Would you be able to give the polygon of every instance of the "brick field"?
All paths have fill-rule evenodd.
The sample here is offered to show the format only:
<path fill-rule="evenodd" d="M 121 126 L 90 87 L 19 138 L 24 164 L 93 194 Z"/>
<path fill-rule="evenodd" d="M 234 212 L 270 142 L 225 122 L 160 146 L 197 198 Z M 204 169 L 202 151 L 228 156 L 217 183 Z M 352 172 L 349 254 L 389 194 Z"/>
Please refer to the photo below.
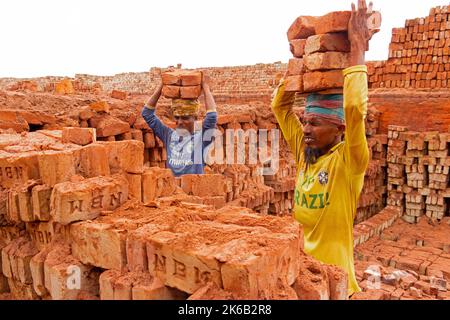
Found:
<path fill-rule="evenodd" d="M 226 132 L 242 132 L 243 149 L 215 147 L 208 156 L 234 159 L 233 163 L 208 162 L 204 175 L 191 175 L 175 178 L 166 166 L 167 154 L 163 143 L 146 124 L 140 113 L 144 103 L 158 83 L 161 69 L 151 68 L 148 72 L 119 74 L 111 77 L 77 75 L 73 78 L 0 79 L 0 299 L 54 300 L 111 299 L 117 300 L 300 299 L 347 299 L 347 275 L 338 267 L 321 263 L 303 253 L 302 227 L 291 217 L 297 170 L 293 156 L 282 137 L 255 135 L 249 133 L 261 131 L 275 132 L 279 127 L 270 109 L 271 94 L 287 69 L 292 91 L 315 91 L 325 89 L 339 89 L 342 85 L 334 75 L 347 66 L 348 44 L 345 36 L 346 12 L 314 18 L 299 17 L 289 29 L 288 36 L 293 57 L 288 63 L 260 64 L 249 66 L 208 68 L 218 109 L 217 129 L 226 141 L 238 141 L 241 137 Z M 407 20 L 404 27 L 393 29 L 388 61 L 367 62 L 369 73 L 369 108 L 366 120 L 366 134 L 371 155 L 355 218 L 354 237 L 356 276 L 362 290 L 350 298 L 385 300 L 430 299 L 450 300 L 450 112 L 449 71 L 450 10 L 449 6 L 432 8 L 427 17 Z M 198 72 L 193 71 L 190 79 L 180 80 L 176 71 L 165 76 L 163 97 L 158 101 L 157 114 L 170 128 L 175 126 L 170 113 L 170 97 L 197 98 L 200 89 Z M 252 160 L 249 150 L 263 144 L 268 152 Z M 305 96 L 297 94 L 294 110 L 301 118 Z M 277 154 L 278 169 L 269 174 L 262 174 Z"/>

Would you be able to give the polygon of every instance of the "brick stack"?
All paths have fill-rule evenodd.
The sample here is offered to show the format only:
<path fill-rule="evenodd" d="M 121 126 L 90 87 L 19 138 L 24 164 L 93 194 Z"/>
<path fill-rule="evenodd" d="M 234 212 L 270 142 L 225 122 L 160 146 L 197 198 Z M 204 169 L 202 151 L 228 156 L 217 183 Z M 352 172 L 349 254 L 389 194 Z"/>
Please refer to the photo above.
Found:
<path fill-rule="evenodd" d="M 333 12 L 321 17 L 299 16 L 290 27 L 287 33 L 289 42 L 294 58 L 290 59 L 288 66 L 288 76 L 286 79 L 286 91 L 311 92 L 331 89 L 342 88 L 343 82 L 342 69 L 348 67 L 350 46 L 346 34 L 350 13 L 348 12 Z"/>
<path fill-rule="evenodd" d="M 431 88 L 436 89 L 449 87 L 449 81 L 450 63 L 449 59 L 450 49 L 450 6 L 443 6 L 430 9 L 429 17 L 406 20 L 405 28 L 393 28 L 392 33 L 392 38 L 389 50 L 389 59 L 384 62 L 374 62 L 369 69 L 369 83 L 372 88 Z"/>
<path fill-rule="evenodd" d="M 388 178 L 387 184 L 388 196 L 387 204 L 390 205 L 400 207 L 403 212 L 404 209 L 404 199 L 403 186 L 405 183 L 405 168 L 402 156 L 406 151 L 406 142 L 399 139 L 400 133 L 406 131 L 405 127 L 396 126 L 390 125 L 388 133 L 388 147 L 387 158 L 388 168 L 387 172 Z"/>
<path fill-rule="evenodd" d="M 382 134 L 378 134 L 379 121 L 380 113 L 375 109 L 369 109 L 365 120 L 366 136 L 369 149 L 369 164 L 365 174 L 364 184 L 357 207 L 357 212 L 355 220 L 356 224 L 368 219 L 382 210 L 386 205 L 387 191 L 386 184 L 387 162 L 386 164 L 387 148 L 387 135 Z"/>
<path fill-rule="evenodd" d="M 408 131 L 403 127 L 389 126 L 388 170 L 388 186 L 389 192 L 388 203 L 397 205 L 405 209 L 404 219 L 409 222 L 417 222 L 418 218 L 426 214 L 430 218 L 441 220 L 444 216 L 449 214 L 449 169 L 448 152 L 449 134 L 434 132 L 420 132 Z"/>
<path fill-rule="evenodd" d="M 162 73 L 161 75 L 163 86 L 162 93 L 166 98 L 173 99 L 197 99 L 201 94 L 202 89 L 201 85 L 202 81 L 202 73 L 199 71 L 175 70 Z"/>
<path fill-rule="evenodd" d="M 279 164 L 280 168 L 277 174 L 264 176 L 264 183 L 274 189 L 274 197 L 270 204 L 269 213 L 273 214 L 284 215 L 289 215 L 292 213 L 294 197 L 294 193 L 297 177 L 295 162 L 293 159 L 281 159 Z"/>
<path fill-rule="evenodd" d="M 386 178 L 386 166 L 383 166 L 383 161 L 374 159 L 371 159 L 365 173 L 364 184 L 363 188 L 361 192 L 357 206 L 357 211 L 355 219 L 355 223 L 361 222 L 380 212 L 385 207 L 386 203 L 387 190 L 385 182 Z"/>
<path fill-rule="evenodd" d="M 286 80 L 286 90 L 305 93 L 332 90 L 328 92 L 342 92 L 343 82 L 343 77 L 342 70 L 349 67 L 349 59 L 350 45 L 347 34 L 349 21 L 351 15 L 351 11 L 341 11 L 339 12 L 332 12 L 320 17 L 304 16 L 298 17 L 292 24 L 287 33 L 290 44 L 291 51 L 295 57 L 289 61 L 288 70 L 288 76 Z M 381 16 L 378 12 L 372 15 L 380 20 L 375 22 L 375 25 L 370 24 L 370 28 L 379 28 L 381 21 Z M 368 21 L 374 22 L 372 18 Z"/>

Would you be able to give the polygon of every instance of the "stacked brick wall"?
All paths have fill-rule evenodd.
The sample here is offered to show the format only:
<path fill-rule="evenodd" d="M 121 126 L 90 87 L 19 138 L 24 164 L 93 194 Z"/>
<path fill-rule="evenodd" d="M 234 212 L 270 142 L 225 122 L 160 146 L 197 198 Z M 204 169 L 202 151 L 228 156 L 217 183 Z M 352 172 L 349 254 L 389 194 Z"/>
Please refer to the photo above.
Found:
<path fill-rule="evenodd" d="M 271 64 L 259 64 L 246 66 L 205 68 L 209 73 L 213 81 L 214 95 L 218 103 L 244 103 L 252 101 L 263 101 L 268 102 L 273 91 L 287 68 L 287 64 L 281 63 L 275 63 Z M 74 86 L 77 92 L 83 92 L 92 91 L 92 88 L 100 88 L 104 91 L 109 93 L 113 90 L 125 91 L 134 94 L 148 94 L 154 90 L 156 86 L 160 81 L 161 68 L 151 68 L 149 72 L 133 73 L 124 73 L 111 76 L 96 76 L 92 75 L 78 74 L 73 78 L 69 79 L 74 82 Z M 61 77 L 46 77 L 44 78 L 24 79 L 6 78 L 0 79 L 0 88 L 14 90 L 28 89 L 31 85 L 25 85 L 31 82 L 35 91 L 48 92 L 53 92 L 56 84 L 67 78 Z"/>
<path fill-rule="evenodd" d="M 405 215 L 402 217 L 409 222 L 415 223 L 424 215 L 432 219 L 440 220 L 445 216 L 450 215 L 450 202 L 449 155 L 450 137 L 449 133 L 408 131 L 405 127 L 390 126 L 387 158 L 388 166 L 388 204 L 401 208 Z"/>
<path fill-rule="evenodd" d="M 450 87 L 450 6 L 444 6 L 430 9 L 429 17 L 406 20 L 405 27 L 401 28 L 394 28 L 392 31 L 392 39 L 389 48 L 389 57 L 387 61 L 383 61 L 373 62 L 369 64 L 369 83 L 372 88 L 420 88 L 437 89 Z"/>

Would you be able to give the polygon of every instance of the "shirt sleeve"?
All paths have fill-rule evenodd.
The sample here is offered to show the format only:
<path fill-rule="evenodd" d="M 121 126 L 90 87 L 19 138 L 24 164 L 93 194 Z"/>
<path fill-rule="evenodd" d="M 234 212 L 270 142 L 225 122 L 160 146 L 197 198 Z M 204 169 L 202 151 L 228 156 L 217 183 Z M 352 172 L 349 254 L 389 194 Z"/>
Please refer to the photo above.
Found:
<path fill-rule="evenodd" d="M 148 125 L 153 131 L 157 137 L 165 143 L 168 139 L 171 133 L 172 129 L 164 125 L 161 121 L 156 115 L 155 113 L 155 109 L 149 108 L 145 106 L 144 106 L 142 110 L 142 116 Z"/>
<path fill-rule="evenodd" d="M 364 64 L 348 68 L 343 71 L 344 79 L 344 110 L 346 126 L 345 131 L 345 158 L 350 170 L 353 174 L 363 174 L 367 167 L 369 160 L 369 152 L 365 132 L 365 119 L 367 112 L 368 95 L 367 72 L 367 68 Z"/>
<path fill-rule="evenodd" d="M 203 136 L 203 148 L 205 148 L 211 144 L 213 140 L 214 135 L 212 131 L 208 133 L 208 130 L 213 129 L 216 127 L 217 121 L 217 112 L 215 111 L 208 111 L 203 122 L 202 128 Z"/>
<path fill-rule="evenodd" d="M 299 119 L 292 109 L 295 98 L 295 92 L 286 92 L 284 80 L 282 80 L 274 93 L 271 105 L 272 110 L 277 120 L 283 135 L 295 157 L 296 162 L 298 165 L 302 151 L 303 135 L 303 129 Z"/>
<path fill-rule="evenodd" d="M 215 128 L 215 127 L 217 123 L 217 112 L 215 111 L 209 111 L 208 113 L 207 111 L 203 124 L 203 129 L 204 131 L 210 129 Z"/>

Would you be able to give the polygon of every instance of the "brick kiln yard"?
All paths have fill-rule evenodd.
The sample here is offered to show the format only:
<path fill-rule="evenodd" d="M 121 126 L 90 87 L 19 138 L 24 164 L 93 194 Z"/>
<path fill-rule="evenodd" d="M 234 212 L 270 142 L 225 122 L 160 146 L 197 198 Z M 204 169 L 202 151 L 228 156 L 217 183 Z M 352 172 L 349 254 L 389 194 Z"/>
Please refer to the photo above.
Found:
<path fill-rule="evenodd" d="M 73 79 L 53 77 L 33 79 L 0 79 L 0 271 L 0 299 L 346 299 L 347 275 L 339 268 L 321 263 L 304 254 L 301 228 L 291 217 L 296 171 L 294 159 L 283 139 L 280 143 L 280 169 L 273 175 L 260 175 L 264 163 L 250 164 L 248 159 L 242 164 L 207 166 L 205 175 L 191 175 L 175 178 L 165 166 L 166 154 L 163 144 L 148 127 L 140 115 L 142 105 L 159 81 L 159 70 L 153 67 L 149 73 L 130 73 L 107 77 L 76 75 Z M 406 21 L 405 27 L 393 30 L 388 61 L 368 62 L 370 92 L 366 131 L 371 157 L 358 207 L 354 231 L 356 275 L 363 292 L 353 295 L 352 299 L 402 300 L 411 299 L 450 299 L 450 90 L 450 7 L 432 8 L 428 17 Z M 288 66 L 282 63 L 210 69 L 214 96 L 218 105 L 218 128 L 222 133 L 229 129 L 277 129 L 278 125 L 269 107 L 272 92 Z M 169 114 L 170 100 L 161 99 L 156 112 L 168 125 L 174 125 Z M 305 101 L 298 97 L 295 109 L 300 115 Z"/>

